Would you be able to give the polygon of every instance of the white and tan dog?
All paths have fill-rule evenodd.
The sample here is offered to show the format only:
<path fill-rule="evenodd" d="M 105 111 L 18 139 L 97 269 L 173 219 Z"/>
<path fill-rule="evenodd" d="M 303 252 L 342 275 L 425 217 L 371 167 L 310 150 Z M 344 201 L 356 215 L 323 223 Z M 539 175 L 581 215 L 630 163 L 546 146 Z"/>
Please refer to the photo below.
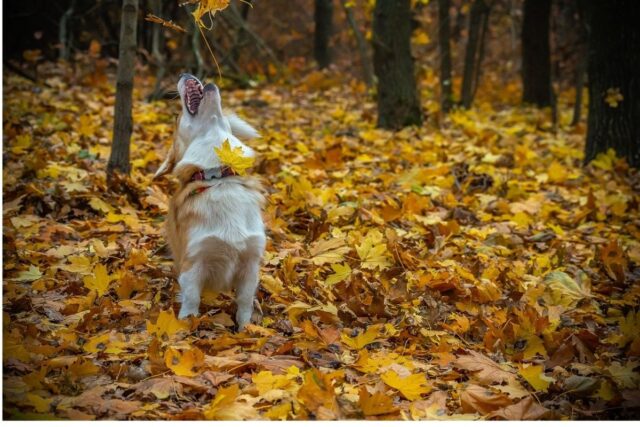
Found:
<path fill-rule="evenodd" d="M 261 261 L 264 252 L 266 239 L 261 213 L 263 201 L 262 188 L 257 178 L 236 175 L 232 170 L 221 163 L 214 150 L 228 140 L 231 147 L 241 147 L 245 156 L 255 156 L 253 151 L 240 140 L 258 137 L 258 131 L 236 116 L 223 114 L 219 89 L 211 83 L 204 86 L 192 75 L 182 74 L 178 83 L 178 89 L 182 103 L 182 112 L 178 118 L 175 142 L 153 178 L 172 173 L 179 178 L 180 184 L 179 190 L 172 198 L 166 223 L 167 240 L 172 252 L 181 290 L 180 297 L 181 301 L 180 318 L 198 314 L 201 295 L 204 286 L 218 292 L 235 289 L 237 307 L 236 322 L 239 331 L 250 321 Z"/>

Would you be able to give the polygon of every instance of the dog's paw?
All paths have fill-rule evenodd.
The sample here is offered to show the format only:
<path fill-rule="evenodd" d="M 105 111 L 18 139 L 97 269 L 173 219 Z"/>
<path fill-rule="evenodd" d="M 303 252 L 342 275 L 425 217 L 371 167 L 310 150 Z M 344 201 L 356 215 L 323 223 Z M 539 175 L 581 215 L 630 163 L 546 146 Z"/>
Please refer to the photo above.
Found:
<path fill-rule="evenodd" d="M 190 316 L 196 316 L 196 318 L 199 314 L 197 310 L 188 310 L 190 309 L 181 308 L 180 313 L 179 311 L 178 318 L 180 319 L 184 319 Z"/>

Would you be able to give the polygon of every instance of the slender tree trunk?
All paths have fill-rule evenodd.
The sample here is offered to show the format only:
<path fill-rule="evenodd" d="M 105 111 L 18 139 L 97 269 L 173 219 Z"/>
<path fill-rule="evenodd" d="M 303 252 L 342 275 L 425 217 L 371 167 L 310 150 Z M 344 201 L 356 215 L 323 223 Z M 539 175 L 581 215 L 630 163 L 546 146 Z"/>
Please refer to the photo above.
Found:
<path fill-rule="evenodd" d="M 59 54 L 59 59 L 67 61 L 69 60 L 70 54 L 72 37 L 71 26 L 70 22 L 73 16 L 77 0 L 72 0 L 69 7 L 62 16 L 60 20 L 59 29 L 59 41 L 61 46 Z"/>
<path fill-rule="evenodd" d="M 466 108 L 470 108 L 475 94 L 483 53 L 483 49 L 484 39 L 486 32 L 490 8 L 486 1 L 488 0 L 474 0 L 470 13 L 468 37 L 465 55 L 462 90 L 461 97 L 462 105 Z"/>
<path fill-rule="evenodd" d="M 374 72 L 373 74 L 371 59 L 365 38 L 359 28 L 353 12 L 352 6 L 347 6 L 347 0 L 341 0 L 342 5 L 349 25 L 354 34 L 362 66 L 363 79 L 368 88 L 372 87 L 374 83 Z"/>
<path fill-rule="evenodd" d="M 107 170 L 109 176 L 113 176 L 114 172 L 129 173 L 130 169 L 130 142 L 132 130 L 132 103 L 133 81 L 135 67 L 137 32 L 138 0 L 123 0 L 118 63 L 117 72 L 116 95 L 114 114 L 114 126 L 112 148 Z"/>
<path fill-rule="evenodd" d="M 377 97 L 378 111 L 378 126 L 383 128 L 396 129 L 411 125 L 420 125 L 422 121 L 422 115 L 414 72 L 414 65 L 410 47 L 411 25 L 411 9 L 410 0 L 377 0 L 375 5 L 373 23 L 374 67 L 378 82 L 378 93 Z"/>
<path fill-rule="evenodd" d="M 549 30 L 550 22 L 551 0 L 524 0 L 524 14 L 522 32 L 522 70 L 523 92 L 523 102 L 533 104 L 542 107 L 550 106 L 552 102 L 551 68 Z"/>
<path fill-rule="evenodd" d="M 315 22 L 314 41 L 314 57 L 320 69 L 326 68 L 331 62 L 329 43 L 332 31 L 333 0 L 315 0 L 315 7 L 314 18 Z"/>
<path fill-rule="evenodd" d="M 598 153 L 605 152 L 611 147 L 615 150 L 618 156 L 626 158 L 631 166 L 640 168 L 640 25 L 640 8 L 635 0 L 610 0 L 606 1 L 585 1 L 588 36 L 588 79 L 589 97 L 588 126 L 585 150 L 585 163 L 594 159 Z"/>
<path fill-rule="evenodd" d="M 234 42 L 230 53 L 230 57 L 234 63 L 237 63 L 240 58 L 241 49 L 247 41 L 247 34 L 245 30 L 245 26 L 241 24 L 238 28 L 236 32 Z M 241 5 L 242 9 L 239 13 L 244 23 L 246 23 L 248 19 L 250 8 L 251 10 L 251 0 L 249 0 Z M 231 3 L 230 7 L 235 9 L 237 7 L 235 3 Z"/>
<path fill-rule="evenodd" d="M 441 99 L 441 110 L 445 113 L 449 112 L 452 104 L 452 87 L 451 74 L 450 23 L 450 17 L 449 13 L 450 5 L 450 0 L 438 0 L 438 17 L 440 61 L 440 77 Z"/>
<path fill-rule="evenodd" d="M 162 89 L 161 87 L 162 81 L 166 72 L 166 63 L 163 51 L 163 44 L 164 38 L 162 25 L 154 25 L 152 28 L 152 38 L 151 45 L 152 55 L 156 64 L 156 79 L 153 91 L 151 93 L 148 97 L 149 100 L 154 100 L 160 98 L 162 93 Z M 162 16 L 162 0 L 151 0 L 151 12 L 157 16 Z"/>
<path fill-rule="evenodd" d="M 577 11 L 581 46 L 578 55 L 578 63 L 576 68 L 575 83 L 575 90 L 576 92 L 571 126 L 576 126 L 581 121 L 582 113 L 583 96 L 585 80 L 587 68 L 588 51 L 587 42 L 587 33 L 584 12 L 584 1 L 578 0 L 577 3 Z"/>

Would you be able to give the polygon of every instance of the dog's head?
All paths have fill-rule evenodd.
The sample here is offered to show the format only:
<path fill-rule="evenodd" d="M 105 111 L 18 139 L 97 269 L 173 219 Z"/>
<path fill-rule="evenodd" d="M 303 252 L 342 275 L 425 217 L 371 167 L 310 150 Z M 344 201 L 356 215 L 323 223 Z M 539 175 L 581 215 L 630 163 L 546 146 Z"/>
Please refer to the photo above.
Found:
<path fill-rule="evenodd" d="M 172 172 L 179 176 L 189 172 L 194 169 L 204 169 L 219 166 L 219 161 L 214 151 L 214 147 L 220 147 L 226 139 L 232 147 L 241 147 L 246 156 L 254 156 L 253 150 L 242 143 L 241 139 L 251 139 L 259 136 L 258 132 L 250 125 L 234 114 L 225 114 L 222 109 L 221 99 L 218 87 L 211 83 L 204 85 L 195 77 L 189 74 L 181 74 L 177 87 L 181 99 L 182 109 L 177 121 L 176 137 L 167 157 L 160 166 L 154 176 L 156 178 Z"/>

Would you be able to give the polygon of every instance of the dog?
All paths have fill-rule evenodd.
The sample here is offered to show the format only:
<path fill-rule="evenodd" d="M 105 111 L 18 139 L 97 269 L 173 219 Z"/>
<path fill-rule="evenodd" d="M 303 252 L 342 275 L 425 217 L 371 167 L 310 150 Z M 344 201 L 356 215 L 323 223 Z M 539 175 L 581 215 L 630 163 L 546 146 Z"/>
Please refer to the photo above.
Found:
<path fill-rule="evenodd" d="M 241 331 L 250 321 L 253 310 L 253 302 L 259 279 L 259 271 L 266 244 L 265 229 L 261 214 L 264 203 L 263 188 L 256 177 L 240 176 L 220 161 L 214 149 L 222 146 L 227 139 L 232 149 L 240 146 L 245 157 L 255 157 L 255 152 L 241 141 L 260 137 L 254 128 L 236 115 L 223 113 L 219 88 L 211 83 L 204 85 L 193 75 L 182 74 L 177 85 L 183 109 L 178 118 L 174 142 L 167 156 L 154 175 L 154 179 L 170 173 L 176 176 L 180 183 L 177 193 L 172 197 L 166 222 L 166 238 L 173 256 L 180 289 L 181 306 L 178 317 L 182 319 L 192 315 L 198 315 L 202 289 L 206 287 L 217 292 L 235 290 L 236 312 L 236 327 Z"/>

